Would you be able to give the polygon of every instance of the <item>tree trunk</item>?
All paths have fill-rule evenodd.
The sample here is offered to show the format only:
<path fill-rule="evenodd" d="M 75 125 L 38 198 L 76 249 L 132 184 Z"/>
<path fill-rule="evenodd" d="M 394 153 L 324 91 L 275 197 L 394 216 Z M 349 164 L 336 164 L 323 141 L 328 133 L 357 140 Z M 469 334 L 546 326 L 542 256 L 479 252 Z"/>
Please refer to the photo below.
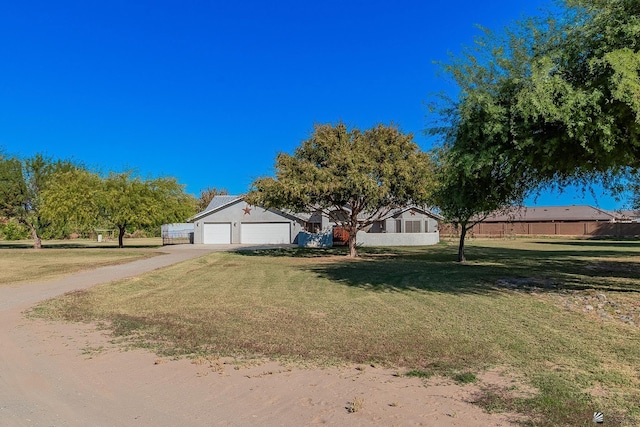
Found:
<path fill-rule="evenodd" d="M 350 232 L 349 235 L 348 244 L 349 248 L 349 252 L 348 256 L 352 258 L 353 258 L 357 257 L 357 253 L 356 244 L 357 243 L 356 238 L 356 233 Z"/>
<path fill-rule="evenodd" d="M 464 262 L 467 260 L 466 259 L 464 251 L 465 239 L 467 231 L 467 224 L 465 223 L 466 224 L 461 224 L 461 229 L 459 245 L 458 252 L 458 262 Z"/>
<path fill-rule="evenodd" d="M 119 248 L 123 248 L 124 247 L 123 240 L 126 229 L 126 225 L 121 225 L 123 226 L 118 226 L 119 232 L 118 238 L 118 242 Z"/>
<path fill-rule="evenodd" d="M 34 240 L 34 244 L 33 248 L 36 249 L 41 249 L 42 247 L 42 241 L 40 237 L 38 235 L 36 227 L 31 223 L 25 219 L 21 217 L 18 221 L 28 227 L 30 231 L 32 239 Z"/>
<path fill-rule="evenodd" d="M 350 223 L 348 228 L 349 236 L 348 244 L 349 246 L 349 258 L 357 258 L 357 234 L 358 228 L 357 215 L 357 211 L 352 211 L 351 214 Z"/>
<path fill-rule="evenodd" d="M 35 227 L 31 225 L 29 225 L 31 232 L 32 239 L 34 240 L 34 249 L 41 249 L 42 247 L 42 241 L 40 237 L 38 236 L 37 231 Z"/>

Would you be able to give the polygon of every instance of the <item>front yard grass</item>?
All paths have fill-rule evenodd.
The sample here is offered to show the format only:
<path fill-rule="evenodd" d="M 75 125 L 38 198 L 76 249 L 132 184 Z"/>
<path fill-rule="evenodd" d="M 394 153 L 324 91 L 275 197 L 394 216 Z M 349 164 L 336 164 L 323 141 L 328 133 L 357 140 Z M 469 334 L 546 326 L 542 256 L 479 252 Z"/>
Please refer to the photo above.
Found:
<path fill-rule="evenodd" d="M 158 239 L 140 242 L 139 243 L 119 250 L 114 243 L 99 243 L 86 240 L 46 241 L 42 250 L 32 250 L 33 241 L 0 241 L 0 286 L 53 279 L 79 271 L 110 265 L 120 264 L 157 255 L 147 249 L 157 246 Z"/>
<path fill-rule="evenodd" d="M 591 426 L 593 411 L 604 411 L 608 425 L 636 425 L 640 417 L 640 327 L 640 241 L 521 240 L 471 241 L 467 247 L 468 264 L 455 263 L 456 244 L 419 248 L 361 249 L 362 257 L 352 261 L 341 256 L 341 250 L 285 250 L 215 253 L 133 279 L 68 294 L 38 306 L 33 314 L 55 319 L 101 322 L 129 342 L 169 356 L 200 355 L 243 357 L 266 357 L 312 364 L 373 363 L 396 367 L 400 372 L 444 375 L 454 378 L 474 378 L 488 368 L 500 367 L 519 377 L 538 392 L 528 397 L 505 390 L 487 389 L 477 400 L 488 410 L 509 410 L 527 414 L 530 426 Z"/>

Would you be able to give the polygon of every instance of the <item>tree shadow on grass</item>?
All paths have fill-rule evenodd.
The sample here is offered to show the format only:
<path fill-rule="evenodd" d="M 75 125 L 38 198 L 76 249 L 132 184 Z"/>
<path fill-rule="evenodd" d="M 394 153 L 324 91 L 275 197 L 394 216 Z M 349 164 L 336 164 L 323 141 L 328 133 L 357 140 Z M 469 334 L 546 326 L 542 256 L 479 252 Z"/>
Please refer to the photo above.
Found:
<path fill-rule="evenodd" d="M 607 248 L 640 249 L 640 240 L 631 238 L 627 239 L 622 239 L 618 238 L 614 239 L 600 238 L 592 238 L 594 239 L 569 241 L 537 241 L 531 242 L 537 244 L 543 244 L 565 246 L 587 247 L 592 248 Z"/>
<path fill-rule="evenodd" d="M 324 248 L 284 248 L 278 247 L 276 248 L 262 248 L 256 249 L 246 248 L 242 248 L 236 251 L 236 253 L 246 256 L 253 257 L 280 257 L 303 258 L 318 258 L 336 256 L 346 256 L 347 252 L 346 248 L 342 247 Z"/>
<path fill-rule="evenodd" d="M 296 267 L 312 272 L 321 277 L 347 285 L 377 291 L 406 291 L 486 294 L 499 292 L 505 289 L 496 284 L 505 281 L 530 278 L 539 279 L 540 291 L 575 290 L 593 289 L 603 291 L 640 292 L 640 262 L 628 262 L 629 253 L 604 246 L 597 250 L 580 251 L 544 250 L 532 250 L 497 247 L 469 246 L 467 250 L 469 261 L 465 263 L 456 263 L 456 247 L 439 245 L 431 247 L 409 248 L 361 248 L 359 259 L 335 258 L 346 253 L 345 248 L 320 249 L 291 249 L 244 251 L 238 253 L 245 256 L 262 256 L 308 258 L 335 257 L 331 262 L 315 263 L 311 261 Z"/>

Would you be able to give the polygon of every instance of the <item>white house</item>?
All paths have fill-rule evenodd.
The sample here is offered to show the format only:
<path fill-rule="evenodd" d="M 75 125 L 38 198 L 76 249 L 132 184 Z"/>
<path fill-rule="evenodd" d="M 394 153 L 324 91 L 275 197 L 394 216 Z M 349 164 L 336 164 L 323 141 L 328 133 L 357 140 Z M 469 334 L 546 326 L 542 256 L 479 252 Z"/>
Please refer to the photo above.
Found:
<path fill-rule="evenodd" d="M 215 196 L 206 209 L 193 217 L 188 221 L 194 224 L 194 244 L 289 244 L 298 242 L 298 237 L 301 232 L 313 233 L 323 230 L 331 229 L 335 224 L 331 223 L 327 217 L 320 214 L 298 214 L 248 205 L 241 196 Z M 439 240 L 438 222 L 441 218 L 427 209 L 414 206 L 394 210 L 383 220 L 375 222 L 365 231 L 357 233 L 358 244 L 366 246 L 393 246 L 437 244 Z"/>

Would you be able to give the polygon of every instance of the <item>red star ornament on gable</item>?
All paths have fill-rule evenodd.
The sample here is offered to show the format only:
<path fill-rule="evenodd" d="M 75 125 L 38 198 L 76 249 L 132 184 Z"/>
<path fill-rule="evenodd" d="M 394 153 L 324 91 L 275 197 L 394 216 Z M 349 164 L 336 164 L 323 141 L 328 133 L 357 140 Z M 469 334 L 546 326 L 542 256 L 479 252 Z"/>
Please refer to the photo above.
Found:
<path fill-rule="evenodd" d="M 246 207 L 242 209 L 246 215 L 250 215 L 251 208 L 248 206 L 246 206 Z"/>
<path fill-rule="evenodd" d="M 413 210 L 411 210 L 410 213 L 411 216 L 415 216 L 416 214 L 417 213 Z"/>

